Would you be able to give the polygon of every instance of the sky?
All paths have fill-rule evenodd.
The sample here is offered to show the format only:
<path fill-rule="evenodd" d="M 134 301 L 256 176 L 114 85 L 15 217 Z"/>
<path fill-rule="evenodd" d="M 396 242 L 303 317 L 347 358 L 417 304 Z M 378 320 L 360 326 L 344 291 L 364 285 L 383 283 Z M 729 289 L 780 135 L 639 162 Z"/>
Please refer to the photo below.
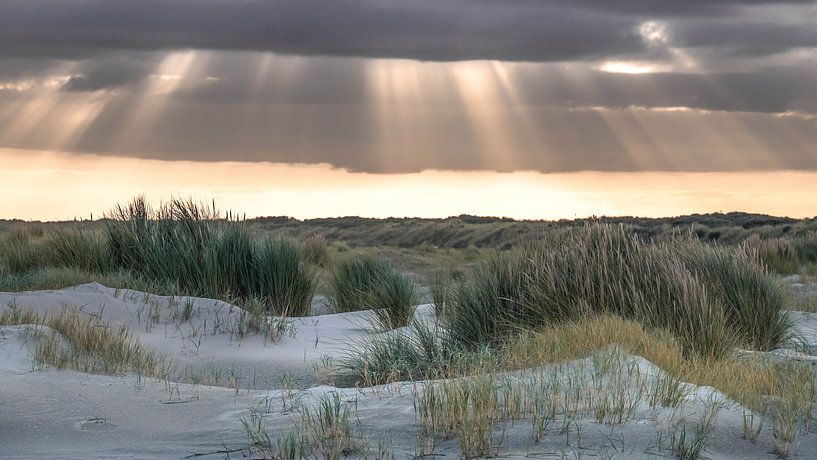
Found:
<path fill-rule="evenodd" d="M 439 217 L 464 213 L 529 218 L 570 218 L 597 215 L 661 216 L 736 210 L 802 217 L 817 215 L 813 198 L 817 189 L 817 1 L 753 0 L 183 0 L 1 0 L 0 9 L 0 218 L 61 219 L 97 215 L 140 193 L 156 201 L 174 196 L 215 199 L 220 207 L 246 212 L 248 216 L 287 215 L 301 218 L 351 215 Z"/>

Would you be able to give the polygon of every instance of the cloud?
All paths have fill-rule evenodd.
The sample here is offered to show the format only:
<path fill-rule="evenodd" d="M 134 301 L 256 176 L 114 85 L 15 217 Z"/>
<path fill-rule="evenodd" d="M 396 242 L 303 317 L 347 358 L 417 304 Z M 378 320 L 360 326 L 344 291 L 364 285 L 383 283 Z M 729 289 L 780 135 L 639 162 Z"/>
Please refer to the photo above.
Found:
<path fill-rule="evenodd" d="M 100 50 L 121 49 L 160 50 L 183 48 L 253 50 L 304 55 L 326 55 L 409 58 L 445 61 L 475 59 L 538 61 L 565 61 L 647 53 L 648 47 L 638 28 L 646 20 L 666 22 L 681 44 L 695 47 L 740 45 L 746 53 L 767 53 L 817 44 L 814 28 L 814 2 L 796 1 L 714 1 L 698 2 L 630 0 L 611 1 L 455 0 L 194 0 L 157 0 L 123 1 L 101 0 L 5 0 L 0 17 L 0 52 L 9 55 L 75 56 Z"/>
<path fill-rule="evenodd" d="M 41 116 L 24 125 L 24 132 L 0 131 L 0 147 L 48 150 L 170 160 L 267 162 L 324 164 L 351 170 L 375 173 L 406 173 L 430 169 L 558 172 L 585 171 L 748 171 L 788 169 L 817 170 L 817 123 L 805 116 L 685 109 L 660 110 L 631 107 L 590 107 L 504 102 L 500 94 L 498 99 L 395 103 L 374 96 L 358 100 L 336 97 L 333 102 L 256 100 L 204 99 L 190 94 L 153 95 L 145 85 L 123 91 L 94 93 L 94 97 L 106 97 L 104 105 L 80 131 L 65 136 L 71 141 L 55 147 L 54 134 L 72 125 L 77 114 L 87 112 L 89 94 L 66 91 L 41 108 L 34 98 L 31 110 L 19 110 Z M 439 94 L 448 92 L 443 84 Z M 585 102 L 598 101 L 586 96 Z"/>
<path fill-rule="evenodd" d="M 62 55 L 82 50 L 129 49 L 157 50 L 179 48 L 258 50 L 297 54 L 343 55 L 451 60 L 483 58 L 523 60 L 557 60 L 640 51 L 644 45 L 633 27 L 638 24 L 629 18 L 606 19 L 599 14 L 559 5 L 543 8 L 529 4 L 506 5 L 501 2 L 470 5 L 461 0 L 399 2 L 394 0 L 286 0 L 272 1 L 250 0 L 143 0 L 136 2 L 93 0 L 45 0 L 34 3 L 26 0 L 5 1 L 0 19 L 0 48 L 7 53 Z"/>
<path fill-rule="evenodd" d="M 175 160 L 219 160 L 325 163 L 359 172 L 409 172 L 427 169 L 574 171 L 817 169 L 817 92 L 817 3 L 811 1 L 541 0 L 42 0 L 4 0 L 0 14 L 0 148 L 47 149 Z M 655 71 L 642 74 L 602 72 L 608 62 L 623 62 Z"/>
<path fill-rule="evenodd" d="M 62 88 L 67 91 L 96 91 L 106 89 L 120 88 L 126 86 L 135 85 L 141 82 L 151 73 L 155 66 L 155 56 L 150 56 L 143 53 L 135 54 L 107 54 L 94 59 L 85 61 L 73 69 L 74 74 L 66 82 Z"/>
<path fill-rule="evenodd" d="M 779 113 L 796 110 L 812 113 L 817 104 L 817 66 L 807 64 L 759 68 L 738 72 L 684 72 L 672 71 L 638 74 L 626 74 L 601 71 L 590 65 L 574 66 L 526 63 L 504 66 L 504 84 L 512 88 L 520 102 L 532 106 L 629 108 L 671 108 L 684 107 L 704 110 Z M 292 58 L 279 58 L 274 61 L 279 70 L 266 72 L 261 82 L 257 71 L 259 55 L 236 56 L 231 53 L 216 53 L 209 58 L 208 74 L 220 77 L 209 81 L 195 80 L 179 88 L 173 97 L 193 103 L 232 104 L 367 104 L 372 97 L 373 75 L 367 71 L 370 60 L 313 58 L 297 64 L 298 76 L 294 78 L 286 66 L 292 66 Z M 453 76 L 461 64 L 437 63 L 417 63 L 406 61 L 397 66 L 395 72 L 414 76 L 413 100 L 402 102 L 441 107 L 462 104 L 460 90 Z M 477 65 L 489 85 L 498 85 L 497 76 L 490 65 Z M 394 88 L 395 91 L 411 91 L 407 88 Z"/>

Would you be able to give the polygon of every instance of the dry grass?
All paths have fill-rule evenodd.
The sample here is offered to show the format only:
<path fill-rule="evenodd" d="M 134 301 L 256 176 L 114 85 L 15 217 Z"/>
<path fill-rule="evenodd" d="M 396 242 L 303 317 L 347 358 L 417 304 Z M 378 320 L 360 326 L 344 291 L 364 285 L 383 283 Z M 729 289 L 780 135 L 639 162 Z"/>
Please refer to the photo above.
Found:
<path fill-rule="evenodd" d="M 492 374 L 483 374 L 476 377 L 435 382 L 415 391 L 414 409 L 423 432 L 422 435 L 429 439 L 458 437 L 462 454 L 466 458 L 488 456 L 494 453 L 494 425 L 501 419 L 500 400 L 497 382 Z"/>
<path fill-rule="evenodd" d="M 745 357 L 737 360 L 735 356 L 728 356 L 721 359 L 709 359 L 684 355 L 678 342 L 668 334 L 650 333 L 637 323 L 612 316 L 602 316 L 551 327 L 536 333 L 527 333 L 510 345 L 503 360 L 510 368 L 521 369 L 588 356 L 596 350 L 615 345 L 627 353 L 643 357 L 671 375 L 689 383 L 714 387 L 732 399 L 750 408 L 772 416 L 778 416 L 770 411 L 768 401 L 788 401 L 802 412 L 804 423 L 811 418 L 811 405 L 817 401 L 817 376 L 809 364 L 793 362 L 777 362 L 759 357 Z"/>
<path fill-rule="evenodd" d="M 0 326 L 25 325 L 30 325 L 39 326 L 43 325 L 44 319 L 39 315 L 29 310 L 25 310 L 12 305 L 0 313 Z"/>
<path fill-rule="evenodd" d="M 424 454 L 432 454 L 438 441 L 457 438 L 464 458 L 495 455 L 502 440 L 504 423 L 526 419 L 531 425 L 531 440 L 537 444 L 548 430 L 556 430 L 580 445 L 580 420 L 590 418 L 601 424 L 612 426 L 639 419 L 665 407 L 674 415 L 688 399 L 692 387 L 683 382 L 716 388 L 733 400 L 750 409 L 751 419 L 744 428 L 744 436 L 756 438 L 759 423 L 772 427 L 776 452 L 785 458 L 799 435 L 813 423 L 811 409 L 817 398 L 815 371 L 807 365 L 790 362 L 778 362 L 757 357 L 739 359 L 734 355 L 720 359 L 688 357 L 670 333 L 649 332 L 638 323 L 613 316 L 597 316 L 523 335 L 497 352 L 496 359 L 483 361 L 482 367 L 468 367 L 469 377 L 457 377 L 464 368 L 451 368 L 451 378 L 416 384 L 414 395 L 414 408 L 420 428 Z M 699 421 L 671 418 L 666 447 L 677 457 L 687 459 L 699 458 L 705 449 L 722 401 L 713 399 L 707 403 Z M 631 356 L 642 356 L 662 370 L 654 374 L 639 370 L 638 359 Z"/>
<path fill-rule="evenodd" d="M 791 309 L 795 311 L 802 311 L 814 313 L 817 313 L 817 294 L 813 293 L 796 292 L 792 295 L 793 299 Z"/>
<path fill-rule="evenodd" d="M 84 372 L 113 375 L 119 375 L 132 372 L 147 376 L 160 377 L 166 375 L 168 367 L 165 359 L 153 351 L 144 348 L 125 326 L 115 328 L 95 316 L 81 313 L 74 309 L 67 309 L 53 315 L 42 315 L 18 308 L 9 308 L 0 313 L 0 325 L 23 325 L 46 326 L 52 330 L 50 334 L 40 332 L 36 334 L 39 341 L 34 349 L 32 359 L 36 368 L 51 366 L 62 369 L 66 368 Z"/>

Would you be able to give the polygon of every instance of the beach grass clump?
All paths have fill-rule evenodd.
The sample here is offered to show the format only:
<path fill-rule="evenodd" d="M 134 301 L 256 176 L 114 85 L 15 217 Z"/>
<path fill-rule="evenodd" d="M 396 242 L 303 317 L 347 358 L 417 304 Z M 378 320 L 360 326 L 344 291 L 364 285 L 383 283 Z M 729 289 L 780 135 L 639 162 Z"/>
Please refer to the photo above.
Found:
<path fill-rule="evenodd" d="M 753 235 L 745 240 L 745 245 L 755 251 L 762 262 L 773 271 L 783 274 L 791 274 L 800 273 L 813 274 L 817 273 L 817 232 L 812 231 L 802 234 L 772 238 L 763 238 L 759 235 Z"/>
<path fill-rule="evenodd" d="M 453 282 L 452 274 L 448 271 L 442 270 L 436 270 L 427 282 L 434 307 L 436 315 L 441 317 L 445 315 L 445 310 L 452 290 Z"/>
<path fill-rule="evenodd" d="M 330 293 L 329 300 L 331 309 L 338 313 L 364 310 L 370 308 L 369 299 L 378 282 L 394 269 L 384 260 L 368 256 L 346 258 L 338 262 L 332 271 L 330 281 Z"/>
<path fill-rule="evenodd" d="M 375 327 L 382 330 L 389 330 L 409 325 L 414 315 L 414 310 L 419 301 L 416 283 L 406 275 L 395 270 L 386 270 L 375 279 L 367 299 L 367 304 L 371 306 L 370 320 Z"/>
<path fill-rule="evenodd" d="M 456 437 L 459 441 L 461 451 L 463 458 L 474 458 L 495 455 L 496 444 L 494 430 L 495 426 L 502 418 L 501 402 L 498 384 L 493 374 L 480 374 L 473 377 L 449 380 L 441 380 L 427 383 L 414 390 L 414 410 L 424 435 L 428 437 L 445 439 Z"/>
<path fill-rule="evenodd" d="M 22 325 L 41 326 L 45 323 L 44 318 L 40 315 L 30 310 L 21 308 L 13 304 L 8 306 L 0 312 L 0 326 L 9 326 Z"/>
<path fill-rule="evenodd" d="M 687 267 L 703 281 L 714 301 L 721 304 L 730 323 L 735 325 L 734 329 L 740 338 L 741 345 L 758 350 L 770 350 L 792 339 L 792 321 L 787 312 L 791 307 L 789 296 L 781 282 L 767 272 L 760 262 L 757 253 L 745 247 L 730 251 L 722 248 L 684 242 L 679 253 L 684 258 Z"/>
<path fill-rule="evenodd" d="M 255 280 L 251 294 L 265 300 L 269 310 L 276 314 L 290 316 L 308 316 L 317 283 L 316 275 L 313 269 L 307 265 L 301 253 L 298 245 L 291 239 L 277 238 L 264 240 L 258 246 L 255 252 L 253 267 L 254 272 L 251 278 Z"/>
<path fill-rule="evenodd" d="M 55 314 L 41 314 L 12 305 L 5 308 L 0 314 L 0 326 L 23 325 L 35 327 L 34 335 L 38 340 L 32 358 L 35 367 L 42 369 L 46 366 L 92 373 L 112 375 L 120 375 L 130 372 L 156 377 L 164 376 L 167 371 L 167 362 L 162 356 L 153 351 L 143 347 L 137 338 L 132 335 L 125 325 L 116 328 L 94 315 L 83 314 L 75 308 L 67 309 Z M 39 327 L 51 328 L 51 333 L 44 332 Z"/>
<path fill-rule="evenodd" d="M 652 330 L 635 321 L 607 315 L 603 315 L 546 327 L 538 331 L 521 334 L 506 346 L 497 360 L 506 369 L 524 369 L 549 363 L 556 363 L 589 356 L 594 352 L 614 345 L 625 353 L 645 358 L 666 373 L 665 381 L 655 381 L 652 385 L 656 393 L 655 397 L 664 400 L 661 404 L 671 406 L 685 395 L 679 381 L 697 385 L 714 387 L 733 400 L 756 412 L 772 416 L 777 414 L 775 407 L 779 402 L 788 401 L 801 410 L 801 421 L 812 420 L 811 407 L 817 400 L 817 370 L 807 363 L 786 360 L 782 361 L 766 358 L 762 355 L 712 357 L 686 354 L 679 340 L 667 331 Z"/>
<path fill-rule="evenodd" d="M 671 445 L 672 450 L 678 460 L 697 460 L 701 458 L 704 451 L 710 438 L 719 412 L 722 407 L 720 403 L 716 401 L 708 400 L 706 404 L 700 419 L 693 427 L 688 426 L 688 423 L 684 420 L 679 421 L 672 432 Z"/>
<path fill-rule="evenodd" d="M 118 206 L 110 213 L 107 225 L 108 243 L 112 259 L 117 266 L 134 271 L 151 279 L 171 280 L 188 293 L 206 295 L 208 278 L 206 270 L 205 255 L 207 246 L 213 242 L 215 221 L 219 214 L 215 209 L 189 200 L 173 199 L 154 210 L 141 196 L 124 206 Z"/>
<path fill-rule="evenodd" d="M 60 229 L 49 235 L 45 240 L 44 249 L 49 260 L 48 266 L 72 268 L 88 272 L 99 273 L 107 273 L 113 268 L 111 258 L 104 237 L 96 232 L 81 232 L 77 230 L 64 230 Z"/>
<path fill-rule="evenodd" d="M 329 261 L 329 254 L 328 243 L 324 235 L 318 233 L 314 233 L 303 240 L 302 248 L 305 260 L 311 264 L 318 267 L 325 267 Z"/>
<path fill-rule="evenodd" d="M 533 319 L 527 310 L 523 300 L 528 296 L 524 270 L 525 260 L 518 254 L 493 254 L 489 260 L 479 265 L 464 280 L 453 287 L 448 299 L 446 308 L 442 317 L 450 332 L 451 339 L 461 346 L 474 348 L 504 339 L 517 324 L 532 323 Z"/>
<path fill-rule="evenodd" d="M 309 267 L 299 245 L 290 239 L 280 238 L 257 239 L 242 222 L 222 220 L 215 206 L 196 203 L 190 200 L 173 199 L 155 210 L 140 196 L 125 206 L 118 206 L 111 214 L 112 219 L 108 224 L 108 245 L 115 265 L 135 272 L 149 279 L 160 280 L 175 284 L 185 294 L 232 300 L 263 299 L 269 312 L 297 316 L 308 315 L 317 282 L 314 270 Z"/>
<path fill-rule="evenodd" d="M 225 227 L 215 234 L 204 248 L 202 272 L 206 278 L 202 280 L 201 286 L 193 287 L 196 291 L 200 291 L 200 295 L 217 298 L 222 297 L 237 299 L 248 299 L 258 292 L 258 287 L 253 284 L 256 252 L 255 242 L 243 226 L 237 224 Z"/>
<path fill-rule="evenodd" d="M 239 303 L 248 299 L 263 299 L 268 313 L 301 316 L 309 313 L 317 281 L 315 270 L 307 260 L 300 245 L 293 240 L 282 238 L 257 238 L 244 222 L 223 218 L 214 205 L 179 199 L 172 199 L 154 208 L 141 196 L 124 205 L 119 205 L 107 215 L 102 232 L 97 229 L 59 228 L 53 232 L 17 231 L 4 234 L 0 239 L 0 290 L 18 290 L 36 288 L 60 288 L 85 282 L 98 281 L 117 287 L 137 288 L 155 293 L 206 297 Z"/>
<path fill-rule="evenodd" d="M 378 328 L 387 330 L 408 325 L 414 315 L 414 308 L 419 301 L 416 282 L 407 275 L 398 270 L 386 260 L 368 256 L 346 258 L 337 264 L 331 274 L 329 303 L 334 312 L 348 312 L 366 310 L 372 310 L 370 320 Z"/>
<path fill-rule="evenodd" d="M 109 324 L 93 316 L 85 315 L 73 310 L 67 310 L 60 313 L 48 316 L 44 323 L 57 333 L 43 339 L 34 351 L 34 361 L 39 365 L 49 365 L 59 368 L 67 368 L 83 372 L 118 375 L 133 371 L 143 375 L 158 376 L 163 368 L 163 360 L 154 352 L 143 347 L 124 325 L 115 329 Z M 67 344 L 61 344 L 62 339 L 66 340 Z"/>
<path fill-rule="evenodd" d="M 734 401 L 765 418 L 773 428 L 775 447 L 780 456 L 788 455 L 798 438 L 813 422 L 811 411 L 817 399 L 817 372 L 807 363 L 774 360 L 756 356 L 737 359 L 733 356 L 718 359 L 685 355 L 677 339 L 665 331 L 652 331 L 635 321 L 613 316 L 599 315 L 548 327 L 540 331 L 523 334 L 497 351 L 494 367 L 459 369 L 461 377 L 421 382 L 415 385 L 415 411 L 424 439 L 441 440 L 457 437 L 464 456 L 490 454 L 496 444 L 497 427 L 503 422 L 528 419 L 532 427 L 531 434 L 535 443 L 556 420 L 561 426 L 560 431 L 570 436 L 572 420 L 592 415 L 597 423 L 618 424 L 633 419 L 644 401 L 652 408 L 666 407 L 674 414 L 688 403 L 693 404 L 697 398 L 691 398 L 693 385 L 713 387 Z M 669 431 L 672 452 L 679 458 L 700 458 L 708 443 L 720 408 L 728 402 L 714 392 L 705 402 L 698 420 L 671 420 Z M 640 359 L 632 356 L 642 356 L 655 365 L 655 372 L 642 373 Z M 430 445 L 426 452 L 433 451 L 434 441 Z"/>
<path fill-rule="evenodd" d="M 487 347 L 477 350 L 460 348 L 448 338 L 446 329 L 422 323 L 412 325 L 411 330 L 379 335 L 353 349 L 342 363 L 343 371 L 338 380 L 345 384 L 370 386 L 398 381 L 442 379 L 486 373 L 529 369 L 593 356 L 597 351 L 615 347 L 624 353 L 645 358 L 663 371 L 645 385 L 649 395 L 645 398 L 652 406 L 677 407 L 687 396 L 686 383 L 714 387 L 735 401 L 759 413 L 771 416 L 777 413 L 768 407 L 767 401 L 791 401 L 794 407 L 800 407 L 800 426 L 814 416 L 809 410 L 817 400 L 817 371 L 806 363 L 780 362 L 755 355 L 738 358 L 732 354 L 721 357 L 705 356 L 685 352 L 682 342 L 670 331 L 648 327 L 638 321 L 607 314 L 600 314 L 547 326 L 534 331 L 523 331 L 499 346 Z"/>
<path fill-rule="evenodd" d="M 436 379 L 471 374 L 480 369 L 492 369 L 497 367 L 493 350 L 486 348 L 475 350 L 465 350 L 457 347 L 456 343 L 448 339 L 446 330 L 432 322 L 420 319 L 413 319 L 405 329 L 375 335 L 369 340 L 354 345 L 341 362 L 341 376 L 336 378 L 336 384 L 343 386 L 373 386 L 391 382 Z"/>
<path fill-rule="evenodd" d="M 269 407 L 251 408 L 249 413 L 240 419 L 248 438 L 251 453 L 262 458 L 289 460 L 316 458 L 331 460 L 339 460 L 355 453 L 365 452 L 369 449 L 357 435 L 355 425 L 357 416 L 356 407 L 343 400 L 338 392 L 329 392 L 319 396 L 313 403 L 301 406 L 302 416 L 293 425 L 292 429 L 283 434 L 274 441 L 266 422 L 266 416 L 269 412 Z"/>
<path fill-rule="evenodd" d="M 304 424 L 311 446 L 316 450 L 315 454 L 326 459 L 338 459 L 346 456 L 358 448 L 357 441 L 353 435 L 352 418 L 352 411 L 350 406 L 342 400 L 338 392 L 331 392 L 320 396 L 314 408 L 304 408 Z"/>
<path fill-rule="evenodd" d="M 15 274 L 23 273 L 41 266 L 45 266 L 47 263 L 46 257 L 47 253 L 44 248 L 44 240 L 42 230 L 38 228 L 30 229 L 17 228 L 11 231 L 3 233 L 0 237 L 0 273 Z"/>
<path fill-rule="evenodd" d="M 597 224 L 553 235 L 548 239 L 513 252 L 498 254 L 478 267 L 453 289 L 443 318 L 451 331 L 451 338 L 467 347 L 501 342 L 518 331 L 603 313 L 633 319 L 653 328 L 669 331 L 677 337 L 686 352 L 710 356 L 724 356 L 736 346 L 758 349 L 771 349 L 787 339 L 791 324 L 787 321 L 785 296 L 768 273 L 748 257 L 742 257 L 720 248 L 698 248 L 699 242 L 669 243 L 646 242 L 626 232 L 622 227 Z"/>

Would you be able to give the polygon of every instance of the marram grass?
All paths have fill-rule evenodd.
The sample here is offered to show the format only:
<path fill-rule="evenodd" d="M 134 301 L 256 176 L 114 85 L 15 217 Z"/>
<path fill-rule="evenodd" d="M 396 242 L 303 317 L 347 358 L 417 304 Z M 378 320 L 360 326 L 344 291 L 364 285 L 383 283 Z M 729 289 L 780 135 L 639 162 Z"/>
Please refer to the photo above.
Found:
<path fill-rule="evenodd" d="M 187 200 L 174 199 L 154 209 L 144 198 L 138 197 L 126 205 L 118 206 L 108 215 L 104 225 L 104 232 L 59 230 L 46 236 L 15 231 L 0 238 L 0 288 L 11 290 L 23 288 L 58 287 L 90 281 L 113 282 L 120 287 L 152 287 L 151 292 L 216 298 L 231 301 L 251 299 L 263 299 L 268 310 L 278 314 L 301 316 L 308 314 L 317 281 L 315 271 L 305 259 L 301 246 L 293 240 L 281 238 L 257 238 L 243 223 L 221 219 L 216 207 Z"/>
<path fill-rule="evenodd" d="M 790 339 L 791 324 L 787 312 L 788 302 L 785 292 L 751 254 L 715 247 L 705 247 L 699 242 L 682 240 L 659 243 L 645 242 L 618 226 L 592 225 L 553 236 L 544 241 L 513 252 L 499 254 L 479 266 L 454 287 L 447 297 L 443 318 L 450 331 L 451 339 L 466 348 L 502 342 L 520 330 L 528 330 L 596 314 L 612 314 L 635 320 L 651 328 L 669 331 L 678 339 L 686 353 L 710 356 L 724 356 L 736 346 L 764 350 L 771 349 Z"/>
<path fill-rule="evenodd" d="M 67 309 L 55 314 L 42 315 L 15 307 L 5 309 L 0 315 L 0 326 L 21 325 L 36 327 L 44 326 L 51 329 L 50 334 L 37 328 L 33 335 L 38 341 L 34 349 L 32 359 L 35 367 L 42 368 L 48 366 L 91 373 L 114 375 L 120 375 L 132 372 L 151 377 L 162 377 L 167 374 L 169 362 L 154 351 L 143 347 L 137 338 L 130 333 L 126 326 L 116 328 L 92 315 L 83 314 L 75 309 Z"/>

